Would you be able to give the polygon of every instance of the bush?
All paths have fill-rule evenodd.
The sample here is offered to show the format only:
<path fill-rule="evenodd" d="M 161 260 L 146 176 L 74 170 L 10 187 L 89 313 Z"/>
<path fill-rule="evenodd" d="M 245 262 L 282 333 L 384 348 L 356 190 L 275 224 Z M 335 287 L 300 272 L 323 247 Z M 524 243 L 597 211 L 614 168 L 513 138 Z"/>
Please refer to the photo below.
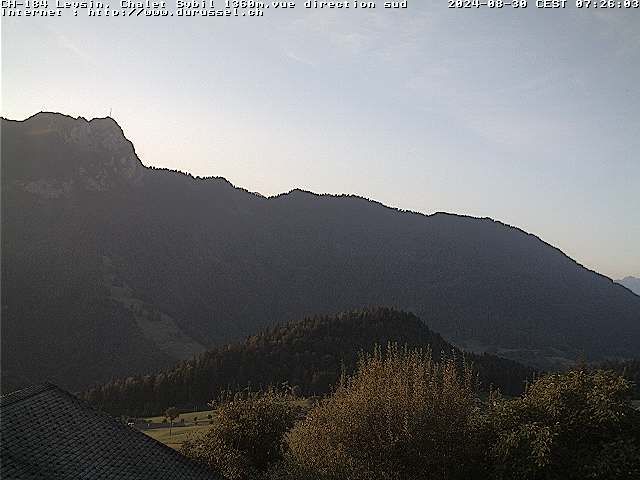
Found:
<path fill-rule="evenodd" d="M 243 396 L 238 395 L 232 400 L 222 404 L 217 410 L 216 420 L 205 434 L 193 437 L 184 442 L 180 451 L 187 456 L 209 466 L 217 473 L 231 480 L 237 480 L 257 478 L 283 458 L 282 442 L 284 434 L 289 430 L 300 415 L 300 407 L 295 406 L 292 397 L 272 390 L 264 393 L 254 393 Z"/>
<path fill-rule="evenodd" d="M 640 478 L 640 412 L 633 409 L 629 400 L 631 385 L 622 377 L 610 371 L 582 369 L 566 373 L 548 375 L 535 382 L 521 398 L 508 401 L 496 399 L 490 403 L 489 422 L 493 437 L 490 441 L 490 461 L 493 465 L 493 476 L 497 479 L 568 479 L 597 479 L 608 480 Z"/>
<path fill-rule="evenodd" d="M 467 366 L 460 374 L 453 359 L 438 364 L 432 360 L 430 352 L 410 351 L 391 344 L 385 353 L 376 350 L 374 354 L 362 358 L 357 372 L 351 378 L 343 379 L 333 395 L 322 402 L 287 435 L 288 463 L 292 478 L 359 479 L 441 479 L 470 478 L 476 468 L 474 459 L 480 456 L 475 440 L 475 421 L 478 410 L 475 398 L 475 382 L 470 370 Z"/>
<path fill-rule="evenodd" d="M 182 453 L 210 466 L 219 474 L 230 480 L 459 480 L 583 480 L 628 480 L 640 478 L 640 411 L 634 409 L 629 398 L 631 383 L 611 371 L 583 369 L 541 377 L 521 397 L 507 400 L 493 393 L 483 401 L 478 399 L 475 379 L 468 364 L 451 359 L 438 363 L 433 361 L 429 352 L 403 349 L 391 344 L 383 354 L 378 348 L 372 355 L 362 356 L 356 373 L 350 377 L 342 377 L 333 394 L 316 404 L 303 419 L 291 396 L 272 391 L 237 397 L 220 405 L 212 429 L 183 443 Z"/>

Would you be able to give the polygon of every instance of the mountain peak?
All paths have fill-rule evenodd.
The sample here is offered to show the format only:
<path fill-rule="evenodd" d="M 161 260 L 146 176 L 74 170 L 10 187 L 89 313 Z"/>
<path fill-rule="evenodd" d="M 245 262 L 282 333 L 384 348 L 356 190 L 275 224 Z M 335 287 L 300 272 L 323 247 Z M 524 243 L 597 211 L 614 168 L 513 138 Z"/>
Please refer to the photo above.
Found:
<path fill-rule="evenodd" d="M 59 113 L 42 111 L 22 121 L 15 121 L 21 123 L 26 127 L 30 129 L 32 135 L 38 135 L 55 132 L 63 134 L 75 133 L 76 135 L 83 134 L 99 137 L 111 136 L 125 140 L 124 133 L 117 121 L 111 117 L 100 117 L 89 120 L 82 116 L 74 117 Z"/>
<path fill-rule="evenodd" d="M 132 143 L 126 138 L 120 125 L 111 117 L 88 119 L 81 117 L 76 118 L 53 112 L 40 112 L 22 121 L 2 120 L 3 131 L 11 130 L 12 135 L 7 135 L 8 141 L 2 144 L 3 157 L 14 160 L 11 165 L 3 166 L 3 175 L 7 175 L 14 185 L 34 194 L 48 198 L 67 196 L 77 188 L 92 191 L 105 191 L 126 185 L 135 185 L 142 180 L 145 169 L 136 154 Z"/>

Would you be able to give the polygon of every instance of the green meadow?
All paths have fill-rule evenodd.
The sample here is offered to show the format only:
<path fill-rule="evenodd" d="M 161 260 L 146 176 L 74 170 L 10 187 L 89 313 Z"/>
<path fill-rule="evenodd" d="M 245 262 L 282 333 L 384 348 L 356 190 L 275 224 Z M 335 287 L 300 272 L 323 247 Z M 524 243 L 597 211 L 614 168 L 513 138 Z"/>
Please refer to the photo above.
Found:
<path fill-rule="evenodd" d="M 211 421 L 215 421 L 215 411 L 211 410 L 202 411 L 182 413 L 175 419 L 171 429 L 169 422 L 165 422 L 166 418 L 163 415 L 154 417 L 145 418 L 145 422 L 137 422 L 135 427 L 150 437 L 168 446 L 177 450 L 188 437 L 192 435 L 205 432 L 210 427 L 210 421 L 208 415 L 213 416 Z M 194 419 L 197 416 L 197 425 Z"/>

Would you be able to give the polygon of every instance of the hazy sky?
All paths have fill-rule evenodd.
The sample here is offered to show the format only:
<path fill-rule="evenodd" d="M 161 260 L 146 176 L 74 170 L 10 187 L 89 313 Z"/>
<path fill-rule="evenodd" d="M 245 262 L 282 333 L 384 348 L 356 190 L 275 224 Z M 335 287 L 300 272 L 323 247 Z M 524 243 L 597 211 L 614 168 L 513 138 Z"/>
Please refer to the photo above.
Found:
<path fill-rule="evenodd" d="M 532 1 L 526 10 L 448 9 L 446 0 L 410 2 L 407 10 L 267 11 L 264 18 L 88 18 L 81 12 L 78 17 L 2 19 L 2 116 L 21 120 L 42 109 L 91 118 L 112 112 L 144 163 L 209 176 L 224 176 L 235 184 L 269 196 L 298 187 L 318 192 L 355 193 L 397 207 L 424 212 L 445 211 L 498 219 L 522 228 L 555 245 L 582 264 L 615 278 L 640 272 L 640 9 L 590 10 L 538 10 Z"/>

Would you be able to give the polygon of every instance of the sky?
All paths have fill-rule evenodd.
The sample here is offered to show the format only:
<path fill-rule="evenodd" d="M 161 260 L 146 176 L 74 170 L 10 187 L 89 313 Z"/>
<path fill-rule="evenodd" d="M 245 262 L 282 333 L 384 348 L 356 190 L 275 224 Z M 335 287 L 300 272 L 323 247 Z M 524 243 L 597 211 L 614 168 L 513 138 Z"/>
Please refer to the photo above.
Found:
<path fill-rule="evenodd" d="M 268 10 L 259 18 L 126 17 L 87 17 L 85 13 L 54 18 L 2 18 L 2 116 L 21 120 L 43 109 L 88 118 L 112 115 L 121 126 L 144 164 L 184 171 L 199 176 L 222 176 L 238 186 L 269 196 L 299 188 L 320 193 L 354 193 L 395 207 L 427 213 L 442 211 L 496 219 L 534 233 L 587 267 L 614 278 L 640 274 L 640 9 L 577 9 L 570 1 L 565 9 L 537 9 L 532 1 L 526 9 L 449 9 L 446 1 L 409 1 L 407 9 L 363 9 L 321 10 L 308 9 Z"/>

